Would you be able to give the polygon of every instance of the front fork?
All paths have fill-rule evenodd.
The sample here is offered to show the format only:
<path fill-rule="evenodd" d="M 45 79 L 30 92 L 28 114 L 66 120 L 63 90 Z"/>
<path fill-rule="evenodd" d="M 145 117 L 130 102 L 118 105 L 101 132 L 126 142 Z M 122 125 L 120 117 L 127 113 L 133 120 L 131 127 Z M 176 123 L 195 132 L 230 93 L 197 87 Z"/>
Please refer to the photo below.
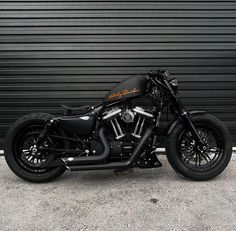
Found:
<path fill-rule="evenodd" d="M 164 81 L 166 85 L 169 90 L 172 97 L 174 107 L 178 115 L 182 121 L 185 128 L 189 130 L 192 134 L 194 138 L 197 143 L 200 150 L 206 150 L 206 146 L 204 142 L 198 133 L 195 127 L 192 122 L 188 112 L 185 108 L 181 101 L 181 100 L 177 92 L 174 92 L 166 78 Z"/>
<path fill-rule="evenodd" d="M 205 143 L 197 131 L 191 120 L 190 114 L 188 112 L 184 107 L 178 95 L 175 95 L 174 104 L 175 107 L 178 115 L 183 123 L 183 124 L 188 131 L 190 131 L 200 150 L 206 150 L 206 145 Z"/>

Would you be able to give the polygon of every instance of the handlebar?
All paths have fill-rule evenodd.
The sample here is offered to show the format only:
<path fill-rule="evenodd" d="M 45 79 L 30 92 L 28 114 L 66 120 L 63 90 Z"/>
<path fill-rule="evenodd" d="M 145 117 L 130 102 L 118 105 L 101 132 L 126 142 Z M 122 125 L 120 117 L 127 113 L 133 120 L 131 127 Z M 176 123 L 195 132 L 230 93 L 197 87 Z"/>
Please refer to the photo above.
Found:
<path fill-rule="evenodd" d="M 168 70 L 164 70 L 158 69 L 156 70 L 154 70 L 150 71 L 148 75 L 150 76 L 148 77 L 162 79 L 167 79 L 169 75 L 169 71 Z"/>

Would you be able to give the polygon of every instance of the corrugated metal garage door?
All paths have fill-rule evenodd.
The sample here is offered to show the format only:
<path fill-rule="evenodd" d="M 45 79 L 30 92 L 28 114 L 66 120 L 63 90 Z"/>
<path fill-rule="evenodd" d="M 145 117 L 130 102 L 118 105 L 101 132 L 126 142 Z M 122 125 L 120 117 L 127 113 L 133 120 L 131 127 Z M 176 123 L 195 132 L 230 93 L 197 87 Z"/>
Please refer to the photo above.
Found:
<path fill-rule="evenodd" d="M 63 1 L 23 1 L 14 1 L 0 1 L 0 137 L 2 141 L 9 126 L 16 118 L 24 114 L 40 111 L 55 113 L 61 112 L 59 103 L 76 105 L 91 103 L 97 103 L 114 84 L 132 74 L 145 72 L 158 66 L 169 69 L 172 74 L 181 81 L 181 92 L 187 105 L 191 108 L 200 108 L 208 110 L 224 121 L 228 126 L 236 142 L 236 77 L 236 1 L 200 1 L 196 0 L 180 1 Z"/>

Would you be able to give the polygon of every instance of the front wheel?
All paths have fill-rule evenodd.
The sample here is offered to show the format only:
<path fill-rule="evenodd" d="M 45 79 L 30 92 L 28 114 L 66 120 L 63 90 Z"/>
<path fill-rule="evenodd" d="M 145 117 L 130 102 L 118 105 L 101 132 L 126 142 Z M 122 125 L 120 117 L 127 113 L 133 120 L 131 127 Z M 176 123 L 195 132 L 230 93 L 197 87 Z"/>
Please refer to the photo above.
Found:
<path fill-rule="evenodd" d="M 207 147 L 204 151 L 200 148 L 199 148 L 190 131 L 186 130 L 182 123 L 179 123 L 174 129 L 170 135 L 169 135 L 166 148 L 168 161 L 175 170 L 182 175 L 187 178 L 194 180 L 206 180 L 211 179 L 215 177 L 221 173 L 227 166 L 230 160 L 232 153 L 232 142 L 230 134 L 228 130 L 224 124 L 219 120 L 215 117 L 209 114 L 201 114 L 192 116 L 191 120 L 202 139 L 205 143 Z"/>

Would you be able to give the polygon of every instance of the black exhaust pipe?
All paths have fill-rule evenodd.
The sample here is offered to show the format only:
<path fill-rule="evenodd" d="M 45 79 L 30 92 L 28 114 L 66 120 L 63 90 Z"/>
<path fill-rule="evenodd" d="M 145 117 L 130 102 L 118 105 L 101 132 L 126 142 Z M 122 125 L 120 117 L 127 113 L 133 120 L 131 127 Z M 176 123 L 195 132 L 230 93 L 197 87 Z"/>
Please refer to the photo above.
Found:
<path fill-rule="evenodd" d="M 115 162 L 99 164 L 87 165 L 79 165 L 75 166 L 67 165 L 67 168 L 72 171 L 94 170 L 113 169 L 120 169 L 130 167 L 132 167 L 139 156 L 143 150 L 145 146 L 145 144 L 153 132 L 154 126 L 147 128 L 144 135 L 142 137 L 140 141 L 133 151 L 133 152 L 129 160 L 120 162 Z"/>
<path fill-rule="evenodd" d="M 104 147 L 104 150 L 102 154 L 98 156 L 79 157 L 65 157 L 61 158 L 62 160 L 66 165 L 67 166 L 72 166 L 84 164 L 89 164 L 101 162 L 105 160 L 109 155 L 110 151 L 110 147 L 109 147 L 108 143 L 104 134 L 104 130 L 102 127 L 99 131 L 99 137 Z"/>

